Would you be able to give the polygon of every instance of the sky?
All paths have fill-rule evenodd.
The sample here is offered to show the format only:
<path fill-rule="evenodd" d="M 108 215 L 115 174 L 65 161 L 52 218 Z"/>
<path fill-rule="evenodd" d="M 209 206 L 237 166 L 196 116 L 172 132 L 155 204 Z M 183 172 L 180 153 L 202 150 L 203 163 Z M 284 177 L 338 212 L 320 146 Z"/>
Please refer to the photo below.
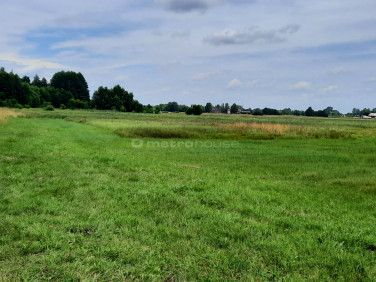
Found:
<path fill-rule="evenodd" d="M 331 106 L 345 113 L 351 112 L 352 108 L 376 108 L 376 0 L 321 0 L 310 1 L 298 0 L 109 0 L 105 1 L 91 0 L 84 1 L 70 0 L 1 0 L 0 19 L 0 66 L 21 76 L 27 75 L 32 78 L 36 74 L 49 80 L 57 71 L 70 70 L 82 73 L 87 80 L 91 95 L 100 86 L 112 87 L 118 84 L 134 94 L 141 103 L 153 105 L 173 101 L 183 104 L 235 103 L 247 108 L 268 107 L 282 109 L 287 107 L 304 110 L 310 106 L 317 110 Z"/>

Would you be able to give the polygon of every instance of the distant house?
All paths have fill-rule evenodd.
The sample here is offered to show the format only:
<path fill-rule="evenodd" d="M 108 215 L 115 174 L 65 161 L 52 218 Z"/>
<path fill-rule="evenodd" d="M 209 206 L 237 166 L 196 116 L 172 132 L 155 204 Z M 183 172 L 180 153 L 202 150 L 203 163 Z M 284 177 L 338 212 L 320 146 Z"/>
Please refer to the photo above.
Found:
<path fill-rule="evenodd" d="M 376 118 L 376 113 L 372 113 L 367 116 L 371 118 Z"/>
<path fill-rule="evenodd" d="M 240 109 L 239 114 L 251 114 L 251 111 L 247 110 L 241 110 Z"/>
<path fill-rule="evenodd" d="M 213 108 L 211 112 L 214 113 L 221 113 L 221 109 L 219 108 Z"/>

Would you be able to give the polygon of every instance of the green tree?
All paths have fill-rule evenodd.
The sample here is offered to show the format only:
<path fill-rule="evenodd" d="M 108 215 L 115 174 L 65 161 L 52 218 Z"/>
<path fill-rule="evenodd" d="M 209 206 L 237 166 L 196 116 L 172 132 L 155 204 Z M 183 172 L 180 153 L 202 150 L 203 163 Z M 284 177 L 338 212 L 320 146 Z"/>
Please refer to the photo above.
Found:
<path fill-rule="evenodd" d="M 187 109 L 186 112 L 187 115 L 201 115 L 204 111 L 204 107 L 200 105 L 193 105 Z"/>
<path fill-rule="evenodd" d="M 81 73 L 77 73 L 72 71 L 61 71 L 56 73 L 55 73 L 51 80 L 51 86 L 58 89 L 63 89 L 70 92 L 74 95 L 74 98 L 83 101 L 90 101 L 90 97 L 87 83 L 85 79 Z"/>
<path fill-rule="evenodd" d="M 170 112 L 178 112 L 179 110 L 179 106 L 177 102 L 169 102 L 166 106 L 164 110 Z"/>
<path fill-rule="evenodd" d="M 23 76 L 21 79 L 22 82 L 30 84 L 30 82 L 31 82 L 29 77 L 27 76 Z"/>
<path fill-rule="evenodd" d="M 368 116 L 371 112 L 372 111 L 368 108 L 364 108 L 361 112 L 362 115 L 364 115 Z"/>
<path fill-rule="evenodd" d="M 213 108 L 213 107 L 212 103 L 208 102 L 205 106 L 205 112 L 207 113 L 211 113 Z"/>
<path fill-rule="evenodd" d="M 315 115 L 315 111 L 311 108 L 313 107 L 311 107 L 307 108 L 307 110 L 305 111 L 305 115 L 308 116 L 314 116 Z"/>
<path fill-rule="evenodd" d="M 231 106 L 230 111 L 232 114 L 238 113 L 239 108 L 234 102 Z"/>
<path fill-rule="evenodd" d="M 37 87 L 41 87 L 41 81 L 38 75 L 36 74 L 34 77 L 32 82 L 31 83 L 32 85 Z"/>

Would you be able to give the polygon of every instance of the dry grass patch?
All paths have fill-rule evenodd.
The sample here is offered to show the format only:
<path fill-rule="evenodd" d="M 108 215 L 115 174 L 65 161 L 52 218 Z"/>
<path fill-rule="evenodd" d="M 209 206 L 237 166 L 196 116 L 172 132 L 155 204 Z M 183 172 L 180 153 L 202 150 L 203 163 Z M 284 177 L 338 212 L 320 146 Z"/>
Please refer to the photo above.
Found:
<path fill-rule="evenodd" d="M 287 132 L 291 130 L 291 126 L 282 124 L 261 123 L 251 122 L 252 123 L 242 122 L 234 122 L 236 123 L 227 124 L 223 127 L 228 130 L 240 131 L 251 130 L 260 130 L 268 132 L 277 133 L 281 134 Z"/>
<path fill-rule="evenodd" d="M 0 108 L 0 123 L 5 123 L 7 121 L 9 117 L 16 117 L 22 115 L 20 112 L 17 112 L 13 110 L 5 108 Z"/>

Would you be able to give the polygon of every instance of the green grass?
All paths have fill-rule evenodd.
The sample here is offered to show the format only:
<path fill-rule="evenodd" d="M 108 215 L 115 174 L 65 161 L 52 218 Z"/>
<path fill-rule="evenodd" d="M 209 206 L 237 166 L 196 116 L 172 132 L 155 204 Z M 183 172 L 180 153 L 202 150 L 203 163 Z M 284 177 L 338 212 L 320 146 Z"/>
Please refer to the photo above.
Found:
<path fill-rule="evenodd" d="M 375 122 L 352 119 L 326 119 L 281 117 L 217 116 L 187 117 L 183 115 L 159 115 L 125 114 L 109 112 L 67 111 L 44 112 L 37 110 L 22 111 L 26 117 L 11 118 L 0 126 L 0 280 L 122 280 L 126 279 L 161 280 L 374 280 L 376 276 L 376 167 Z M 231 125 L 238 123 L 282 124 L 305 128 L 303 133 L 283 132 L 277 135 L 271 130 L 235 128 Z M 218 146 L 155 146 L 132 147 L 132 138 L 141 138 L 145 142 L 203 142 L 209 140 Z M 236 146 L 219 146 L 228 140 L 235 141 Z M 329 131 L 342 132 L 344 136 L 332 137 Z M 320 132 L 316 136 L 308 132 Z"/>

